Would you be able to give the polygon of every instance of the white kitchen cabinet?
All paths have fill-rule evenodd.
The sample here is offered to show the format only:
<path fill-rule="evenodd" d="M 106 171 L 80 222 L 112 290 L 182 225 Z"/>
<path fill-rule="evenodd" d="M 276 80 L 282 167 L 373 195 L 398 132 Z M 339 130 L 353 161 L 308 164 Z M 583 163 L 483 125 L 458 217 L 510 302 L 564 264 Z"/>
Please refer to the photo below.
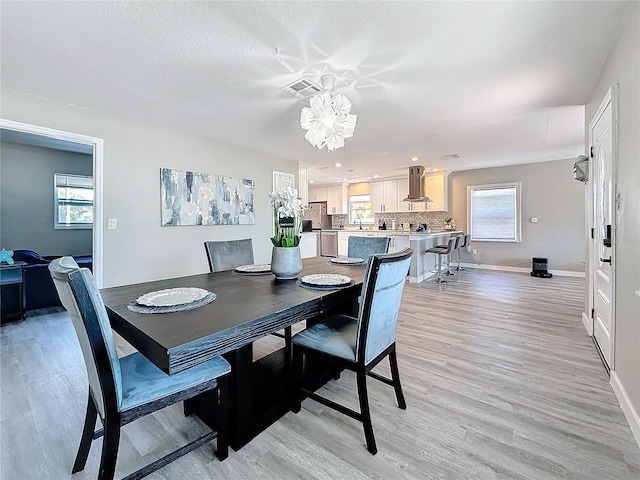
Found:
<path fill-rule="evenodd" d="M 392 252 L 397 252 L 409 247 L 410 243 L 409 236 L 405 235 L 401 236 L 397 235 L 392 237 L 392 242 L 390 250 Z"/>
<path fill-rule="evenodd" d="M 344 190 L 346 190 L 343 186 L 332 186 L 326 188 L 327 192 L 327 212 L 329 215 L 338 214 L 347 214 L 347 199 Z"/>
<path fill-rule="evenodd" d="M 321 188 L 317 188 L 309 189 L 308 192 L 309 202 L 316 202 L 327 201 L 327 188 L 323 187 L 319 187 Z"/>
<path fill-rule="evenodd" d="M 370 190 L 372 209 L 373 213 L 396 212 L 398 211 L 398 184 L 397 180 L 387 180 L 389 181 L 373 182 L 370 183 Z"/>
<path fill-rule="evenodd" d="M 424 202 L 414 202 L 402 201 L 408 196 L 409 190 L 409 178 L 397 181 L 398 185 L 398 212 L 422 212 L 427 210 L 426 203 Z"/>
<path fill-rule="evenodd" d="M 348 256 L 348 240 L 350 236 L 363 236 L 364 231 L 357 230 L 359 231 L 342 231 L 338 232 L 338 256 Z"/>
<path fill-rule="evenodd" d="M 338 232 L 338 256 L 348 256 L 348 241 L 349 237 L 353 236 L 366 237 L 389 237 L 393 238 L 390 231 L 370 230 L 358 230 L 354 231 L 342 231 Z M 407 247 L 408 245 L 408 236 L 407 238 Z"/>
<path fill-rule="evenodd" d="M 300 248 L 301 258 L 305 258 L 316 257 L 318 254 L 318 232 L 303 232 L 301 235 L 300 244 Z"/>
<path fill-rule="evenodd" d="M 448 173 L 438 173 L 440 174 L 429 175 L 425 177 L 425 194 L 433 201 L 427 204 L 427 211 L 448 211 L 448 189 L 447 187 Z"/>

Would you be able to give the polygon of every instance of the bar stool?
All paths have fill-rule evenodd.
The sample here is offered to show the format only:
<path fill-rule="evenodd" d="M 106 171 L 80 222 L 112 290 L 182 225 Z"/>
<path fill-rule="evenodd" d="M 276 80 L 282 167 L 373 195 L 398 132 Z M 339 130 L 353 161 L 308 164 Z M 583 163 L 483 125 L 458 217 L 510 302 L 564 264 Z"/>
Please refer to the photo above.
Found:
<path fill-rule="evenodd" d="M 451 236 L 450 239 L 455 239 L 455 243 L 451 252 L 447 258 L 447 267 L 446 274 L 451 276 L 455 275 L 452 270 L 451 266 L 452 258 L 453 251 L 459 251 L 460 246 L 463 240 L 463 235 L 459 235 Z M 437 248 L 446 248 L 448 245 L 438 245 Z"/>
<path fill-rule="evenodd" d="M 455 269 L 457 271 L 462 271 L 466 270 L 464 269 L 460 266 L 460 250 L 466 248 L 470 243 L 470 234 L 466 234 L 461 241 L 460 245 L 457 248 L 457 257 L 456 261 L 457 265 Z"/>
<path fill-rule="evenodd" d="M 438 246 L 427 249 L 425 253 L 433 253 L 437 255 L 437 275 L 435 279 L 428 280 L 439 283 L 446 283 L 450 282 L 442 277 L 442 255 L 450 255 L 454 248 L 457 241 L 456 236 L 449 239 L 447 246 Z"/>

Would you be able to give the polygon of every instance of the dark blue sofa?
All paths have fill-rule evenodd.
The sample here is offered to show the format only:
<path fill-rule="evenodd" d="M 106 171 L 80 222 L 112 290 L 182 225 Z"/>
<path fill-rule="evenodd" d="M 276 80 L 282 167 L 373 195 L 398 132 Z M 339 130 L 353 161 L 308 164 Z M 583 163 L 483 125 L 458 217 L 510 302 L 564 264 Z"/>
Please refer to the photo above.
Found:
<path fill-rule="evenodd" d="M 61 303 L 48 269 L 48 266 L 51 261 L 60 256 L 48 256 L 42 257 L 36 252 L 29 250 L 14 250 L 13 261 L 22 261 L 28 264 L 24 268 L 24 284 L 26 300 L 26 311 L 57 306 L 61 305 Z M 92 269 L 92 255 L 86 256 L 73 256 L 80 267 L 84 267 Z"/>

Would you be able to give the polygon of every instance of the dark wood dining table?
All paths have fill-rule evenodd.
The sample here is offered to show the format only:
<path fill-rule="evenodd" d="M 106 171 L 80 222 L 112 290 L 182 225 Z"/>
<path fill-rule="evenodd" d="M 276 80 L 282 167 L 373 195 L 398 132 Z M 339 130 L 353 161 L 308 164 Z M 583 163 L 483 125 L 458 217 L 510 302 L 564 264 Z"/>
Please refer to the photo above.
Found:
<path fill-rule="evenodd" d="M 315 257 L 303 260 L 303 270 L 300 275 L 334 273 L 346 275 L 353 279 L 353 286 L 331 290 L 308 289 L 298 285 L 295 280 L 276 280 L 273 275 L 245 275 L 230 271 L 195 275 L 102 289 L 101 293 L 113 330 L 167 374 L 174 374 L 221 355 L 229 361 L 232 367 L 229 384 L 230 423 L 230 444 L 236 451 L 289 410 L 291 394 L 291 377 L 288 362 L 291 354 L 283 348 L 253 362 L 253 342 L 302 321 L 312 322 L 334 312 L 357 314 L 357 298 L 360 294 L 366 269 L 366 265 L 340 265 L 331 263 L 327 257 Z M 217 294 L 216 300 L 197 309 L 173 313 L 153 314 L 134 313 L 126 307 L 145 293 L 180 287 L 198 287 Z M 215 419 L 207 403 L 212 400 L 203 395 L 199 401 L 189 407 L 206 423 L 215 429 Z M 329 379 L 329 375 L 318 375 L 316 381 L 321 384 Z"/>

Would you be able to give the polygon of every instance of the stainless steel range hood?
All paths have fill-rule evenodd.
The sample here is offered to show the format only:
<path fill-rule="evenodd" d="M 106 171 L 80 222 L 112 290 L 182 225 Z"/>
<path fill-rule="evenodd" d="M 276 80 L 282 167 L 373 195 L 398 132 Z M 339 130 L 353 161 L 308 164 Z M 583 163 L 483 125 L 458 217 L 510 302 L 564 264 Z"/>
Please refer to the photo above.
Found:
<path fill-rule="evenodd" d="M 401 201 L 410 202 L 434 202 L 425 194 L 424 167 L 422 166 L 413 166 L 409 168 L 409 195 Z"/>

